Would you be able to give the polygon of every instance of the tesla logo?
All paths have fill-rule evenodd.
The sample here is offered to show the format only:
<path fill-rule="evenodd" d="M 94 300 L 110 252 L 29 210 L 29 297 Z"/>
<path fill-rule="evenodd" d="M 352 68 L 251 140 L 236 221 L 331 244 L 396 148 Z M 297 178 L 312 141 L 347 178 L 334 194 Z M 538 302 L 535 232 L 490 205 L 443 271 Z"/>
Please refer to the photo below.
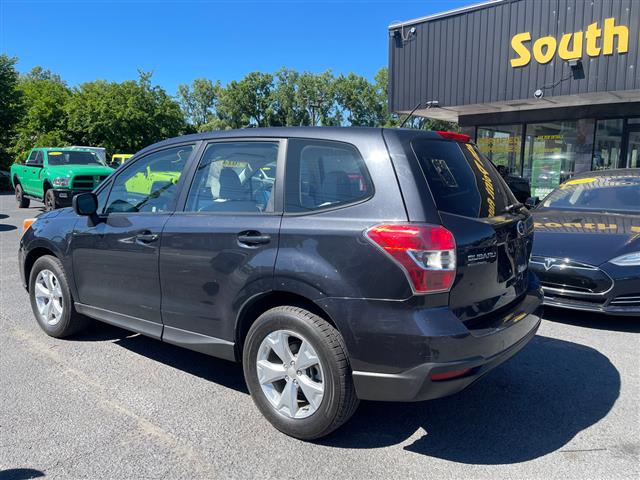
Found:
<path fill-rule="evenodd" d="M 545 258 L 544 261 L 544 266 L 547 271 L 555 265 L 555 259 L 553 258 Z"/>
<path fill-rule="evenodd" d="M 524 236 L 525 234 L 525 227 L 523 222 L 521 221 L 520 220 L 517 224 L 516 229 L 519 236 Z"/>

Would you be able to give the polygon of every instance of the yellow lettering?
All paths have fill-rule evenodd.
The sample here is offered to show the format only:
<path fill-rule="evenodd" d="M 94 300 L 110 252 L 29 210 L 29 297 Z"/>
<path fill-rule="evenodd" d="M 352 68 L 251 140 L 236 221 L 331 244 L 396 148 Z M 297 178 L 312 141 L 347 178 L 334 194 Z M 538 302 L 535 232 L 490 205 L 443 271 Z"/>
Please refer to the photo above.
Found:
<path fill-rule="evenodd" d="M 541 64 L 545 64 L 551 61 L 556 51 L 557 42 L 555 38 L 551 36 L 545 36 L 547 37 L 542 37 L 537 40 L 536 41 L 533 46 L 533 54 L 536 61 Z"/>
<path fill-rule="evenodd" d="M 578 223 L 563 223 L 563 226 L 571 228 L 582 228 L 582 224 Z"/>
<path fill-rule="evenodd" d="M 544 223 L 540 222 L 534 222 L 534 228 L 541 228 L 545 227 Z M 640 232 L 640 227 L 638 227 L 639 229 Z"/>
<path fill-rule="evenodd" d="M 631 231 L 635 233 L 640 233 L 640 226 L 631 226 Z"/>
<path fill-rule="evenodd" d="M 623 25 L 615 26 L 615 18 L 608 18 L 604 20 L 604 28 L 602 50 L 604 55 L 609 55 L 613 54 L 614 37 L 618 37 L 617 53 L 624 53 L 628 52 L 629 31 L 627 27 Z"/>
<path fill-rule="evenodd" d="M 601 35 L 601 30 L 597 26 L 597 22 L 589 25 L 586 31 L 585 37 L 586 39 L 586 52 L 588 56 L 594 57 L 600 55 L 601 48 L 597 46 L 597 41 Z"/>
<path fill-rule="evenodd" d="M 518 57 L 510 60 L 511 66 L 514 67 L 518 67 L 526 65 L 530 62 L 531 58 L 531 54 L 529 50 L 524 46 L 523 42 L 530 41 L 531 39 L 531 34 L 528 32 L 524 32 L 513 36 L 511 42 L 511 46 Z"/>
<path fill-rule="evenodd" d="M 553 228 L 561 228 L 562 226 L 562 224 L 560 223 L 553 222 L 549 222 L 545 224 L 546 227 Z"/>
<path fill-rule="evenodd" d="M 580 58 L 582 55 L 583 31 L 579 31 L 572 34 L 566 34 L 562 36 L 558 48 L 558 54 L 560 58 L 565 60 L 576 59 Z M 573 49 L 569 51 L 569 43 L 573 38 Z"/>
<path fill-rule="evenodd" d="M 583 228 L 588 229 L 595 229 L 595 224 L 592 223 L 588 223 L 583 225 Z"/>
<path fill-rule="evenodd" d="M 597 229 L 600 230 L 617 230 L 617 225 L 613 224 L 611 224 L 607 225 L 602 223 L 598 223 L 597 225 Z"/>

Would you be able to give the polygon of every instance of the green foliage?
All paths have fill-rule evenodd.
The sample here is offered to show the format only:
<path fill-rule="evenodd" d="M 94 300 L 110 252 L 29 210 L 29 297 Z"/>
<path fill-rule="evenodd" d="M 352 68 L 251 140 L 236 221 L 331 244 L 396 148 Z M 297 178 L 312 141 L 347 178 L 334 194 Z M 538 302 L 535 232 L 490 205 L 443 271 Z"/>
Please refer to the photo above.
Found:
<path fill-rule="evenodd" d="M 58 146 L 68 140 L 67 120 L 65 107 L 71 96 L 71 91 L 59 76 L 38 67 L 19 79 L 18 88 L 22 95 L 24 112 L 16 126 L 11 151 L 15 160 L 23 160 L 30 149 L 34 147 Z"/>
<path fill-rule="evenodd" d="M 78 87 L 66 105 L 66 112 L 68 119 L 68 132 L 72 143 L 80 145 L 104 146 L 109 154 L 121 152 L 126 153 L 133 153 L 154 142 L 183 133 L 185 126 L 184 116 L 177 102 L 167 95 L 161 87 L 151 85 L 151 75 L 141 71 L 138 81 L 131 80 L 118 83 L 99 80 L 82 84 Z"/>
<path fill-rule="evenodd" d="M 185 133 L 236 128 L 276 126 L 346 126 L 395 127 L 405 118 L 388 112 L 388 70 L 382 67 L 372 81 L 353 73 L 335 76 L 329 70 L 320 73 L 300 72 L 283 68 L 274 73 L 251 72 L 241 79 L 222 86 L 220 82 L 202 78 L 196 79 L 189 85 L 180 85 L 175 100 L 160 87 L 151 84 L 151 73 L 139 72 L 139 78 L 118 83 L 99 80 L 88 82 L 71 89 L 58 75 L 38 66 L 20 78 L 15 70 L 16 59 L 0 54 L 0 164 L 7 150 L 16 160 L 24 158 L 29 149 L 38 146 L 61 146 L 68 144 L 105 147 L 108 153 L 133 153 L 159 140 Z M 455 130 L 458 125 L 435 120 L 413 117 L 406 122 L 406 127 Z"/>
<path fill-rule="evenodd" d="M 19 75 L 15 68 L 17 59 L 10 57 L 5 54 L 0 54 L 0 168 L 7 168 L 11 162 L 10 150 L 16 126 L 23 113 L 22 91 L 18 88 L 19 79 Z"/>
<path fill-rule="evenodd" d="M 179 85 L 177 94 L 180 105 L 187 121 L 197 130 L 204 125 L 214 121 L 217 119 L 216 113 L 219 99 L 222 89 L 220 82 L 213 83 L 211 80 L 199 78 L 194 80 L 191 86 L 184 84 Z"/>

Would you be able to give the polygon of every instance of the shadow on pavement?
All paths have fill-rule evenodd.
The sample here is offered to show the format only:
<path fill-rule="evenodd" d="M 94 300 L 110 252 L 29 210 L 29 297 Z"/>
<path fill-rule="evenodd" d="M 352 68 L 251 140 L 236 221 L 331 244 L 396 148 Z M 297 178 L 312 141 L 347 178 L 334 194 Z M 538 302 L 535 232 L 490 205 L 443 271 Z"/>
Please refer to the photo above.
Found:
<path fill-rule="evenodd" d="M 22 480 L 40 478 L 45 476 L 44 472 L 38 470 L 27 468 L 17 468 L 15 469 L 0 470 L 0 480 Z"/>
<path fill-rule="evenodd" d="M 468 464 L 509 464 L 531 460 L 560 449 L 577 434 L 602 419 L 612 408 L 620 392 L 620 375 L 609 359 L 593 348 L 574 343 L 537 335 L 516 357 L 491 372 L 478 382 L 459 394 L 433 401 L 416 403 L 363 402 L 353 418 L 337 432 L 317 443 L 338 448 L 378 448 L 404 443 L 406 450 L 423 455 Z M 96 322 L 86 333 L 75 337 L 78 341 L 111 341 L 131 351 L 185 372 L 247 394 L 241 366 Z"/>
<path fill-rule="evenodd" d="M 17 229 L 18 228 L 14 225 L 2 224 L 0 224 L 0 232 L 12 231 Z"/>
<path fill-rule="evenodd" d="M 5 214 L 1 214 L 0 212 L 0 220 L 4 219 L 9 218 L 9 215 Z"/>
<path fill-rule="evenodd" d="M 468 389 L 456 395 L 428 402 L 401 404 L 363 402 L 353 419 L 328 438 L 320 441 L 324 445 L 342 448 L 377 448 L 407 442 L 406 450 L 423 455 L 466 464 L 509 464 L 531 460 L 560 449 L 577 434 L 602 419 L 612 408 L 620 392 L 620 375 L 607 357 L 592 348 L 569 342 L 538 336 L 526 348 L 510 361 L 490 373 Z"/>
<path fill-rule="evenodd" d="M 576 326 L 601 330 L 640 333 L 640 318 L 635 316 L 616 316 L 587 312 L 574 312 L 564 309 L 556 308 L 545 306 L 544 315 L 545 320 Z"/>
<path fill-rule="evenodd" d="M 244 393 L 248 393 L 244 380 L 242 368 L 240 364 L 233 363 L 179 347 L 116 327 L 96 321 L 88 330 L 72 337 L 73 341 L 110 341 L 140 355 L 207 380 Z"/>

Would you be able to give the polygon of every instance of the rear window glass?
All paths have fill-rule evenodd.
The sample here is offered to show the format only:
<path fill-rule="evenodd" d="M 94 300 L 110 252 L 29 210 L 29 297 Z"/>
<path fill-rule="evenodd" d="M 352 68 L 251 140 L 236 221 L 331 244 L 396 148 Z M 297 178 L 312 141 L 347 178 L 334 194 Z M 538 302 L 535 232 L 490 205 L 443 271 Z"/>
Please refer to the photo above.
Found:
<path fill-rule="evenodd" d="M 412 147 L 424 173 L 437 206 L 438 210 L 467 217 L 481 218 L 495 216 L 504 212 L 506 207 L 517 201 L 491 163 L 471 144 L 460 144 L 456 142 L 420 139 L 412 141 Z"/>
<path fill-rule="evenodd" d="M 87 151 L 78 151 L 66 150 L 64 151 L 49 151 L 47 156 L 49 165 L 104 165 L 103 163 L 95 153 Z"/>

